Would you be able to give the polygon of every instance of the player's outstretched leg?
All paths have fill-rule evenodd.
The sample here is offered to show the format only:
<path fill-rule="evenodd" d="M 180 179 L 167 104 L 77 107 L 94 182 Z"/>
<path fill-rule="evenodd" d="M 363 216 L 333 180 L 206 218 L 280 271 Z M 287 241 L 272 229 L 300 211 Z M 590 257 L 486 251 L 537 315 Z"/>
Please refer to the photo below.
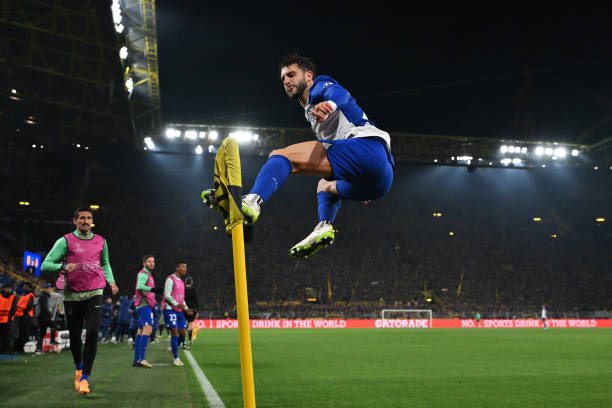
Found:
<path fill-rule="evenodd" d="M 320 221 L 309 236 L 292 247 L 289 251 L 289 255 L 296 258 L 305 258 L 316 253 L 321 249 L 330 245 L 334 242 L 335 232 L 332 224 L 328 221 Z"/>

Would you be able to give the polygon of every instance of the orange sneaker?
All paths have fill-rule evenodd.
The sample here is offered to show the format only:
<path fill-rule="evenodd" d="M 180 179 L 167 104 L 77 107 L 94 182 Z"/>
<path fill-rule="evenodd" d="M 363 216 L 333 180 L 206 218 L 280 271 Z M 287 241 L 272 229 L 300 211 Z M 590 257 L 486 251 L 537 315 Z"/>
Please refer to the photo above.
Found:
<path fill-rule="evenodd" d="M 81 380 L 79 384 L 79 394 L 84 395 L 86 395 L 90 393 L 90 390 L 88 380 Z"/>
<path fill-rule="evenodd" d="M 75 376 L 74 383 L 76 392 L 77 391 L 79 391 L 79 385 L 81 378 L 82 374 L 82 370 L 76 370 L 75 372 Z"/>

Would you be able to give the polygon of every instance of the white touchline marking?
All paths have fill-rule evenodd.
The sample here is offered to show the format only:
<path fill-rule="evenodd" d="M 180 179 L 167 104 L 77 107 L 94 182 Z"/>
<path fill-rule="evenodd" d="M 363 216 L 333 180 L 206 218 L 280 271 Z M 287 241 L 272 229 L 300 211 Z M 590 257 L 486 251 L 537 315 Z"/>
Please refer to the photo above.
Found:
<path fill-rule="evenodd" d="M 184 351 L 185 354 L 199 382 L 209 404 L 210 408 L 225 408 L 225 406 L 212 385 L 207 378 L 195 359 L 189 351 Z"/>

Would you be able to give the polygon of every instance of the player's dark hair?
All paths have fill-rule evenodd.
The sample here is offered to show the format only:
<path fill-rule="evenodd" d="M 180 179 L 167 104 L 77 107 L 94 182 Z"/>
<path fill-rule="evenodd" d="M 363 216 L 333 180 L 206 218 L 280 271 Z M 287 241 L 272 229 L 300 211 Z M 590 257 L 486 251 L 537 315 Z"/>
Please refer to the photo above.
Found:
<path fill-rule="evenodd" d="M 93 213 L 91 209 L 87 207 L 81 207 L 77 209 L 76 209 L 74 213 L 73 214 L 73 219 L 78 219 L 80 211 L 81 212 L 88 212 L 92 214 L 93 216 Z"/>
<path fill-rule="evenodd" d="M 297 64 L 300 69 L 307 71 L 312 71 L 314 76 L 316 73 L 316 66 L 314 62 L 309 58 L 301 55 L 296 52 L 292 52 L 286 54 L 282 56 L 279 62 L 279 72 L 282 68 L 293 64 Z"/>
<path fill-rule="evenodd" d="M 177 267 L 182 264 L 186 264 L 185 265 L 188 263 L 182 260 L 179 260 L 181 261 L 177 261 L 175 264 L 175 267 Z"/>
<path fill-rule="evenodd" d="M 154 258 L 154 255 L 152 254 L 148 254 L 144 256 L 143 255 L 142 261 L 143 263 L 146 262 L 147 259 L 150 258 Z"/>

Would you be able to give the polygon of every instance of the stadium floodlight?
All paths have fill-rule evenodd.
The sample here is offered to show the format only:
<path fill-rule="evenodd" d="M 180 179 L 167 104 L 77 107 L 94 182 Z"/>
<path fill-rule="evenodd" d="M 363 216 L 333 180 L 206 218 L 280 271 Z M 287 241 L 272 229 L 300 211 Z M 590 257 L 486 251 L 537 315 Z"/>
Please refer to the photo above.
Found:
<path fill-rule="evenodd" d="M 565 158 L 567 154 L 567 149 L 563 147 L 559 147 L 554 149 L 554 155 L 560 158 Z"/>
<path fill-rule="evenodd" d="M 173 128 L 167 128 L 165 134 L 168 139 L 177 138 L 181 136 L 181 131 L 177 129 Z"/>
<path fill-rule="evenodd" d="M 185 138 L 191 140 L 196 140 L 198 136 L 198 132 L 194 130 L 186 130 L 184 134 Z"/>
<path fill-rule="evenodd" d="M 240 130 L 238 131 L 230 132 L 228 136 L 234 139 L 240 143 L 244 143 L 251 142 L 253 139 L 253 134 L 249 131 L 244 130 Z"/>
<path fill-rule="evenodd" d="M 540 217 L 533 217 L 533 221 L 537 223 L 542 221 L 542 218 Z"/>
<path fill-rule="evenodd" d="M 151 137 L 145 137 L 144 140 L 144 142 L 147 148 L 151 150 L 155 149 L 155 145 Z"/>
<path fill-rule="evenodd" d="M 15 89 L 11 89 L 11 93 L 13 94 L 17 94 L 17 90 Z"/>
<path fill-rule="evenodd" d="M 500 148 L 501 153 L 503 153 L 504 154 L 508 152 L 508 146 L 504 145 L 503 144 Z"/>
<path fill-rule="evenodd" d="M 212 144 L 208 146 L 208 152 L 212 154 L 215 153 L 216 153 L 216 149 L 214 145 L 212 145 Z"/>
<path fill-rule="evenodd" d="M 133 78 L 129 77 L 125 82 L 125 86 L 128 92 L 128 93 L 132 93 L 132 92 L 134 88 L 134 83 Z"/>
<path fill-rule="evenodd" d="M 198 155 L 201 155 L 203 153 L 203 149 L 201 145 L 197 145 L 195 149 L 195 153 Z"/>
<path fill-rule="evenodd" d="M 502 165 L 506 165 L 506 166 L 510 164 L 511 163 L 511 159 L 509 158 L 503 158 L 505 159 L 501 159 L 500 162 Z"/>
<path fill-rule="evenodd" d="M 473 157 L 471 156 L 467 156 L 468 155 L 464 156 L 457 156 L 457 161 L 463 161 L 468 162 L 468 165 L 473 159 Z"/>
<path fill-rule="evenodd" d="M 521 153 L 526 154 L 528 152 L 528 148 L 526 147 L 521 147 Z"/>
<path fill-rule="evenodd" d="M 216 141 L 218 138 L 218 132 L 215 130 L 213 130 L 208 132 L 208 139 L 211 141 Z"/>
<path fill-rule="evenodd" d="M 594 220 L 598 223 L 603 223 L 605 222 L 605 218 L 603 217 L 598 217 Z"/>
<path fill-rule="evenodd" d="M 120 48 L 119 55 L 120 59 L 125 60 L 127 58 L 128 54 L 128 50 L 126 46 L 124 46 Z"/>
<path fill-rule="evenodd" d="M 546 147 L 544 151 L 544 153 L 548 156 L 552 156 L 553 154 L 553 149 L 550 147 Z"/>
<path fill-rule="evenodd" d="M 571 152 L 571 156 L 575 157 L 579 155 L 580 151 L 576 149 L 572 149 Z"/>
<path fill-rule="evenodd" d="M 206 136 L 207 132 L 203 131 L 200 131 L 198 135 L 200 139 L 204 139 Z"/>
<path fill-rule="evenodd" d="M 536 156 L 540 156 L 544 155 L 544 147 L 542 146 L 537 146 L 534 151 L 534 152 Z"/>
<path fill-rule="evenodd" d="M 112 0 L 111 8 L 113 21 L 116 24 L 120 24 L 122 19 L 121 11 L 120 0 Z"/>
<path fill-rule="evenodd" d="M 124 31 L 124 27 L 125 28 L 123 24 L 118 24 L 120 25 L 115 25 L 115 31 L 120 34 Z"/>
<path fill-rule="evenodd" d="M 515 146 L 511 146 L 513 145 L 509 146 L 508 147 L 508 153 L 515 153 L 516 149 Z"/>
<path fill-rule="evenodd" d="M 518 165 L 522 163 L 522 160 L 519 158 L 513 158 L 512 160 L 512 164 L 514 165 Z"/>

